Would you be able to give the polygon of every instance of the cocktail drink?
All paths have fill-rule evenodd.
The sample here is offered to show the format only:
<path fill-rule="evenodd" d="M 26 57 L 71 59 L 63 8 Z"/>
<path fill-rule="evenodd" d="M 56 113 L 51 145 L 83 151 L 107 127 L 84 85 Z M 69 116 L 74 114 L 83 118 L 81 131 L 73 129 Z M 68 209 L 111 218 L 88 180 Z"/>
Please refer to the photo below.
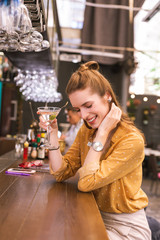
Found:
<path fill-rule="evenodd" d="M 43 118 L 44 120 L 47 124 L 47 140 L 44 145 L 44 146 L 48 148 L 48 149 L 53 148 L 53 147 L 50 142 L 50 125 L 55 118 L 56 118 L 59 113 L 61 109 L 62 108 L 56 107 L 38 107 L 38 114 L 40 114 Z"/>

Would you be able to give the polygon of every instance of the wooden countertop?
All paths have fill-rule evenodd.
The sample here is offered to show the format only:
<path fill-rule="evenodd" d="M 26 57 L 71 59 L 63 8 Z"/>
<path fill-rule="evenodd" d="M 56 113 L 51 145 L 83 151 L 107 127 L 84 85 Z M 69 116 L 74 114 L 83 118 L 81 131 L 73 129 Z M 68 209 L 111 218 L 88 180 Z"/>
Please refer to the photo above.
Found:
<path fill-rule="evenodd" d="M 20 176 L 6 175 L 4 168 L 0 174 L 0 239 L 3 240 L 30 240 L 51 240 L 106 240 L 108 239 L 106 231 L 98 208 L 96 202 L 92 193 L 84 193 L 77 190 L 77 181 L 76 176 L 63 183 L 57 183 L 49 173 L 43 173 L 37 172 L 32 176 Z M 21 160 L 17 160 L 9 167 L 17 167 Z"/>

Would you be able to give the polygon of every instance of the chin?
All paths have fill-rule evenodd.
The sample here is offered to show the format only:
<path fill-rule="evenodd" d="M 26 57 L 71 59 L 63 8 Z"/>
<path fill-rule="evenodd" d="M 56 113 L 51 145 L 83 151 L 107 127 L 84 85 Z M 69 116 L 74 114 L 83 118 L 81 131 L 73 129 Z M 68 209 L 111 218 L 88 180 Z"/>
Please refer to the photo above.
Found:
<path fill-rule="evenodd" d="M 92 124 L 92 125 L 87 122 L 84 120 L 84 122 L 87 128 L 92 129 L 96 129 L 100 126 L 98 125 L 97 127 L 97 124 Z"/>
<path fill-rule="evenodd" d="M 93 129 L 96 129 L 100 126 L 97 124 L 93 124 L 89 126 Z"/>
<path fill-rule="evenodd" d="M 97 129 L 99 127 L 93 126 L 92 129 Z"/>

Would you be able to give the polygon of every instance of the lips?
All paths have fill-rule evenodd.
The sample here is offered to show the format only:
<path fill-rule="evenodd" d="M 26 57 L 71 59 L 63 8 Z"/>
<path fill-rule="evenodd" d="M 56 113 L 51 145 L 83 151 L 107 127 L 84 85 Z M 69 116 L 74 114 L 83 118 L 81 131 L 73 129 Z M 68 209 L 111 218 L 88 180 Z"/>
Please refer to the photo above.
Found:
<path fill-rule="evenodd" d="M 93 124 L 97 117 L 98 116 L 95 116 L 91 118 L 86 120 L 89 124 Z"/>

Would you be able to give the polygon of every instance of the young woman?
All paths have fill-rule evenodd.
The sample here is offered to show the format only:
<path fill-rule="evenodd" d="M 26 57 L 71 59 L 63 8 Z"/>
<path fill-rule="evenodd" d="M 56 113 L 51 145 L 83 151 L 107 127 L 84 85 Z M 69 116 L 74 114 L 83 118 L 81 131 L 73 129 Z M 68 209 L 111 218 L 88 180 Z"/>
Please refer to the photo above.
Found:
<path fill-rule="evenodd" d="M 108 80 L 98 71 L 99 67 L 97 62 L 92 61 L 81 65 L 79 69 L 71 76 L 66 88 L 66 92 L 72 105 L 79 113 L 84 122 L 78 133 L 74 142 L 66 154 L 62 156 L 59 150 L 57 132 L 58 132 L 57 119 L 52 123 L 51 138 L 51 142 L 54 147 L 49 153 L 50 164 L 51 172 L 55 177 L 57 181 L 62 181 L 74 175 L 78 170 L 79 176 L 78 187 L 80 191 L 87 192 L 92 190 L 107 230 L 108 235 L 111 240 L 121 240 L 125 239 L 147 240 L 151 239 L 151 234 L 145 214 L 144 209 L 148 204 L 148 198 L 141 188 L 142 178 L 142 164 L 144 157 L 144 141 L 143 136 L 140 132 L 129 119 L 127 115 L 122 110 L 119 104 Z M 42 118 L 40 118 L 40 127 L 47 128 Z"/>

